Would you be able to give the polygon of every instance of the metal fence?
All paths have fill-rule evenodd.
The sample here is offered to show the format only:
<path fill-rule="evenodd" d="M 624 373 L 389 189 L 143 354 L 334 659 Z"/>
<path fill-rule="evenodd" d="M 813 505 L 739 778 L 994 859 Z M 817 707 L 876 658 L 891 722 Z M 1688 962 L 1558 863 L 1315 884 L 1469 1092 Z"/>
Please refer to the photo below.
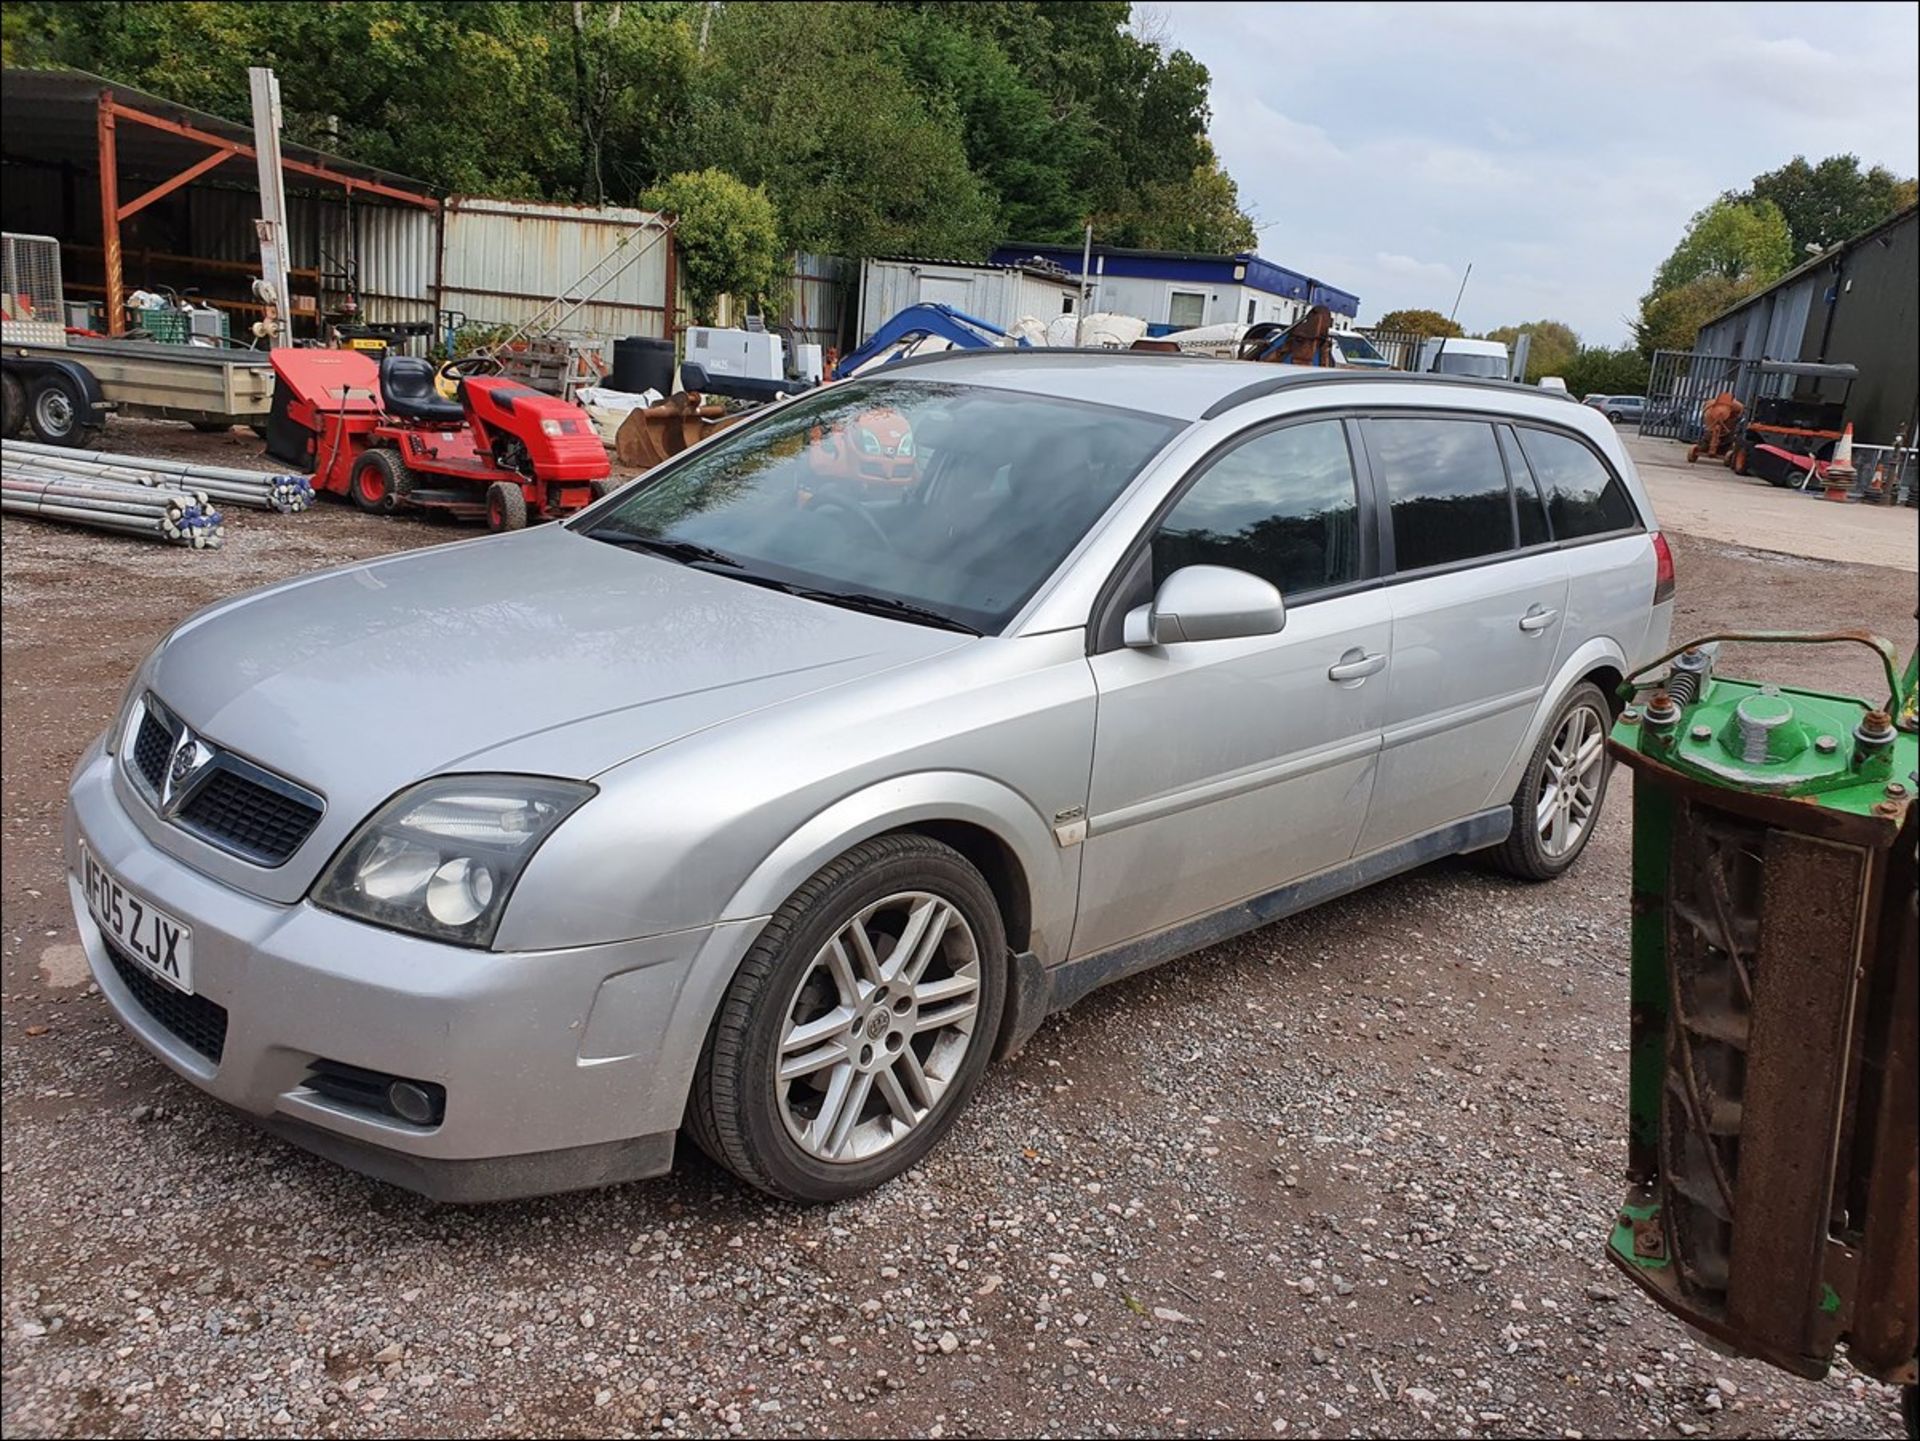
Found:
<path fill-rule="evenodd" d="M 1702 414 L 1707 403 L 1723 392 L 1730 392 L 1750 412 L 1757 398 L 1792 395 L 1807 377 L 1760 358 L 1689 351 L 1656 351 L 1651 367 L 1640 434 L 1647 437 L 1673 439 L 1689 443 L 1699 440 L 1705 432 Z M 1819 390 L 1822 383 L 1815 379 L 1813 389 Z"/>
<path fill-rule="evenodd" d="M 1418 333 L 1381 330 L 1377 328 L 1361 328 L 1358 333 L 1365 337 L 1389 364 L 1399 370 L 1411 371 L 1417 368 L 1422 338 Z"/>

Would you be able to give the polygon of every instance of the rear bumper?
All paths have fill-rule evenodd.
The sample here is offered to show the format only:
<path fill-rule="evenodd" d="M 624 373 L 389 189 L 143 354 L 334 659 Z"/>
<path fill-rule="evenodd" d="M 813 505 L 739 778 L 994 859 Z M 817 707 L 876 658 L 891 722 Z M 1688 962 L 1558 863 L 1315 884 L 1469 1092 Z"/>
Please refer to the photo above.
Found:
<path fill-rule="evenodd" d="M 689 1084 L 716 998 L 761 925 L 756 920 L 603 945 L 517 953 L 476 952 L 383 930 L 300 903 L 281 905 L 239 893 L 153 847 L 126 813 L 98 743 L 76 771 L 64 829 L 70 900 L 94 978 L 125 1028 L 179 1075 L 287 1139 L 367 1174 L 446 1201 L 494 1200 L 654 1175 L 668 1170 Z M 81 842 L 132 892 L 190 925 L 194 994 L 225 1012 L 224 1042 L 212 1042 L 124 981 L 89 913 L 76 871 Z M 309 1068 L 319 1059 L 446 1087 L 444 1119 L 429 1127 L 321 1094 L 308 1084 Z"/>

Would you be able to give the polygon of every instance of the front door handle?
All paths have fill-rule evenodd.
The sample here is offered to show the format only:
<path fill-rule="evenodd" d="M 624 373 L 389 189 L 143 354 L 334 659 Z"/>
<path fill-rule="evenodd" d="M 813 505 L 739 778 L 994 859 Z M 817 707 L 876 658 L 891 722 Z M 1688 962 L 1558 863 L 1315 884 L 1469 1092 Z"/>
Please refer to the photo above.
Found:
<path fill-rule="evenodd" d="M 1531 634 L 1543 631 L 1557 619 L 1558 611 L 1546 608 L 1536 604 L 1530 608 L 1518 623 L 1520 631 Z"/>
<path fill-rule="evenodd" d="M 1328 676 L 1331 681 L 1340 682 L 1361 680 L 1382 670 L 1386 664 L 1385 653 L 1368 653 L 1357 647 L 1346 652 L 1338 662 L 1329 668 Z"/>

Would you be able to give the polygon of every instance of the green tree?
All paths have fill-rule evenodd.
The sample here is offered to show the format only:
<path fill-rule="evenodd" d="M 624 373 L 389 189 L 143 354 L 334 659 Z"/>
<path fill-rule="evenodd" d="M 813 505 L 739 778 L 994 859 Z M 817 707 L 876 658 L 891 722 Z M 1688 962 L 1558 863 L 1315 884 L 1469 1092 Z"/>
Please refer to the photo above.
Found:
<path fill-rule="evenodd" d="M 1658 296 L 1705 277 L 1717 277 L 1754 286 L 1763 286 L 1787 271 L 1793 260 L 1792 244 L 1786 220 L 1773 201 L 1762 199 L 1744 203 L 1722 198 L 1695 215 L 1681 241 L 1656 274 L 1651 294 Z"/>
<path fill-rule="evenodd" d="M 1564 375 L 1565 369 L 1580 345 L 1578 335 L 1565 323 L 1552 320 L 1542 320 L 1513 326 L 1500 327 L 1486 333 L 1483 338 L 1503 343 L 1512 351 L 1520 335 L 1530 334 L 1526 382 L 1535 384 L 1545 376 Z"/>
<path fill-rule="evenodd" d="M 966 258 L 982 257 L 996 238 L 995 202 L 970 168 L 955 115 L 930 108 L 874 42 L 875 12 L 864 5 L 832 4 L 727 4 L 714 15 L 682 153 L 702 165 L 719 166 L 747 181 L 765 186 L 777 205 L 787 245 L 793 248 L 855 256 L 908 252 Z"/>
<path fill-rule="evenodd" d="M 1754 283 L 1707 273 L 1669 291 L 1646 296 L 1634 328 L 1640 352 L 1650 358 L 1656 350 L 1691 350 L 1703 324 L 1755 290 Z"/>
<path fill-rule="evenodd" d="M 1644 395 L 1649 384 L 1650 370 L 1648 358 L 1635 345 L 1618 348 L 1580 347 L 1567 361 L 1561 373 L 1571 394 L 1579 398 L 1589 394 L 1624 395 Z"/>
<path fill-rule="evenodd" d="M 675 237 L 682 258 L 681 277 L 696 323 L 713 324 L 718 297 L 728 294 L 750 307 L 763 307 L 774 294 L 783 256 L 775 207 L 764 190 L 749 186 L 722 170 L 712 168 L 675 174 L 643 196 L 643 204 L 678 215 Z"/>
<path fill-rule="evenodd" d="M 1807 246 L 1828 247 L 1876 225 L 1913 202 L 1914 180 L 1903 180 L 1879 164 L 1865 169 L 1855 154 L 1832 155 L 1813 165 L 1799 154 L 1783 166 L 1754 177 L 1747 190 L 1722 197 L 1739 205 L 1768 200 L 1780 209 L 1788 227 L 1791 251 L 1796 263 L 1808 254 Z"/>
<path fill-rule="evenodd" d="M 1147 247 L 1211 253 L 1236 253 L 1256 249 L 1258 237 L 1251 218 L 1240 208 L 1237 186 L 1220 165 L 1209 144 L 1203 141 L 1203 160 L 1190 174 L 1175 181 L 1150 182 L 1142 190 L 1140 211 L 1129 221 L 1133 243 Z"/>
<path fill-rule="evenodd" d="M 1398 309 L 1385 313 L 1374 327 L 1382 331 L 1412 334 L 1425 337 L 1445 337 L 1464 338 L 1465 332 L 1459 325 L 1437 311 L 1429 309 Z"/>

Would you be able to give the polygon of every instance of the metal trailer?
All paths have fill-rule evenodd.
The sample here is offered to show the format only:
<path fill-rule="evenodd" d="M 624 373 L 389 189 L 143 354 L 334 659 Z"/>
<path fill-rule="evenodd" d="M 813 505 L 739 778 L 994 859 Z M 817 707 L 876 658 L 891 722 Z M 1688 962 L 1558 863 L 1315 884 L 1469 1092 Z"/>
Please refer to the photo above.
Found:
<path fill-rule="evenodd" d="M 271 405 L 272 373 L 266 352 L 68 335 L 59 245 L 51 236 L 0 234 L 0 261 L 4 261 L 4 289 L 0 291 L 0 370 L 4 377 L 5 406 L 0 429 L 11 440 L 30 426 L 40 442 L 86 447 L 111 413 L 185 421 L 200 428 L 220 429 L 237 424 L 263 425 Z"/>
<path fill-rule="evenodd" d="M 8 372 L 26 374 L 59 362 L 82 368 L 93 377 L 103 398 L 118 415 L 183 421 L 203 429 L 221 429 L 235 425 L 264 427 L 271 405 L 273 376 L 268 355 L 262 352 L 123 340 L 68 338 L 64 344 L 24 344 L 8 339 L 2 347 Z M 40 438 L 53 443 L 82 443 L 42 433 Z M 97 426 L 98 422 L 79 421 L 76 430 Z"/>

